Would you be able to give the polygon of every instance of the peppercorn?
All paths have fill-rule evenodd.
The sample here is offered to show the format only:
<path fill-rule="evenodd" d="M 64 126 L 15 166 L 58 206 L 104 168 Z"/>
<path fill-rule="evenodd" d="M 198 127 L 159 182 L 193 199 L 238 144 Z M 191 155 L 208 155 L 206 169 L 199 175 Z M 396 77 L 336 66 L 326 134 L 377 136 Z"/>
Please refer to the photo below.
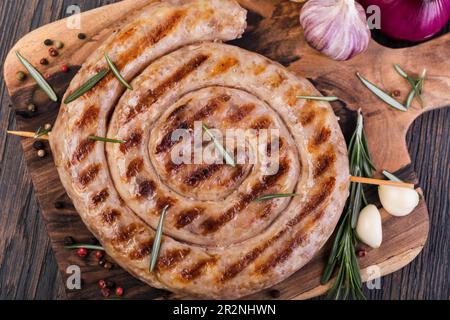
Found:
<path fill-rule="evenodd" d="M 88 244 L 94 245 L 98 245 L 99 243 L 99 241 L 94 237 L 90 237 L 88 241 L 90 243 Z"/>
<path fill-rule="evenodd" d="M 58 55 L 58 51 L 55 49 L 54 48 L 50 48 L 49 51 L 50 56 L 55 57 Z"/>
<path fill-rule="evenodd" d="M 50 46 L 54 43 L 53 42 L 51 39 L 48 39 L 44 40 L 44 45 L 49 46 Z"/>
<path fill-rule="evenodd" d="M 20 71 L 16 73 L 16 79 L 19 81 L 24 81 L 26 78 L 26 74 L 22 71 Z"/>
<path fill-rule="evenodd" d="M 110 296 L 110 290 L 108 288 L 105 288 L 101 289 L 101 292 L 104 297 L 107 298 Z"/>
<path fill-rule="evenodd" d="M 365 250 L 358 250 L 357 253 L 358 257 L 363 258 L 361 257 L 365 257 L 367 255 L 367 251 Z"/>
<path fill-rule="evenodd" d="M 60 41 L 56 41 L 55 43 L 55 47 L 58 49 L 62 49 L 64 46 L 64 44 Z"/>
<path fill-rule="evenodd" d="M 398 90 L 394 90 L 391 95 L 394 97 L 399 97 L 401 94 L 402 93 Z"/>
<path fill-rule="evenodd" d="M 88 252 L 86 248 L 80 248 L 78 249 L 77 250 L 77 254 L 78 256 L 83 258 L 87 256 L 88 254 Z"/>
<path fill-rule="evenodd" d="M 46 80 L 47 79 L 51 78 L 51 74 L 50 73 L 46 73 L 45 76 Z"/>
<path fill-rule="evenodd" d="M 52 125 L 50 123 L 47 123 L 46 125 L 45 123 L 44 130 L 51 130 L 52 129 Z"/>
<path fill-rule="evenodd" d="M 46 58 L 42 58 L 40 61 L 40 64 L 43 65 L 48 65 L 49 62 L 48 61 Z"/>
<path fill-rule="evenodd" d="M 110 270 L 114 267 L 113 266 L 112 263 L 111 263 L 107 261 L 106 261 L 103 266 L 105 269 Z"/>
<path fill-rule="evenodd" d="M 124 291 L 122 287 L 117 287 L 115 291 L 117 297 L 118 295 L 119 297 L 122 296 Z"/>
<path fill-rule="evenodd" d="M 68 73 L 70 69 L 69 68 L 67 65 L 63 65 L 62 67 L 61 65 L 61 69 L 62 71 L 67 73 L 67 71 Z"/>
<path fill-rule="evenodd" d="M 36 140 L 33 144 L 33 148 L 36 150 L 39 150 L 44 149 L 44 145 L 42 141 L 37 140 L 37 142 Z"/>
<path fill-rule="evenodd" d="M 106 288 L 106 281 L 102 279 L 103 280 L 100 280 L 98 281 L 98 285 L 100 289 Z"/>
<path fill-rule="evenodd" d="M 60 209 L 64 208 L 64 203 L 61 201 L 56 201 L 54 204 L 54 205 L 56 209 Z"/>
<path fill-rule="evenodd" d="M 27 110 L 30 112 L 36 112 L 36 106 L 34 104 L 30 104 L 27 106 Z"/>
<path fill-rule="evenodd" d="M 78 36 L 79 39 L 82 40 L 86 39 L 86 35 L 83 33 L 79 33 Z"/>
<path fill-rule="evenodd" d="M 39 149 L 37 153 L 38 157 L 42 158 L 45 157 L 46 153 L 44 149 Z"/>
<path fill-rule="evenodd" d="M 113 281 L 106 281 L 106 288 L 113 289 L 114 289 L 116 285 L 115 284 Z"/>
<path fill-rule="evenodd" d="M 66 246 L 70 246 L 74 244 L 75 242 L 73 238 L 74 237 L 68 236 L 67 235 L 64 239 L 64 243 Z"/>
<path fill-rule="evenodd" d="M 106 262 L 106 260 L 104 259 L 100 259 L 98 263 L 100 266 L 104 266 Z"/>
<path fill-rule="evenodd" d="M 96 252 L 95 250 L 95 254 L 94 252 L 96 258 L 99 260 L 103 258 L 104 254 L 103 251 L 97 250 Z"/>
<path fill-rule="evenodd" d="M 269 293 L 272 298 L 276 298 L 275 299 L 280 297 L 281 293 L 279 290 L 273 289 L 274 290 L 270 290 Z"/>

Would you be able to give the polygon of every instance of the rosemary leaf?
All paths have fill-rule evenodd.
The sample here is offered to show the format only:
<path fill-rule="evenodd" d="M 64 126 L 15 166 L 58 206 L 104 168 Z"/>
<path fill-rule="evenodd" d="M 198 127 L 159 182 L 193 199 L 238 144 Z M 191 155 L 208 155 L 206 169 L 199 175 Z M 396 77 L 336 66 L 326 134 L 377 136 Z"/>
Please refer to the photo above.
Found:
<path fill-rule="evenodd" d="M 338 101 L 339 99 L 338 97 L 332 96 L 326 96 L 328 97 L 322 96 L 303 96 L 299 95 L 301 96 L 295 96 L 299 99 L 313 100 L 320 101 L 325 101 L 329 102 Z"/>
<path fill-rule="evenodd" d="M 392 181 L 400 182 L 404 182 L 404 181 L 400 179 L 393 174 L 386 170 L 383 170 L 382 173 L 385 177 Z"/>
<path fill-rule="evenodd" d="M 202 123 L 202 126 L 204 130 L 212 140 L 216 148 L 217 148 L 224 158 L 226 163 L 227 164 L 233 167 L 236 167 L 236 164 L 234 160 L 231 156 L 225 149 L 222 145 L 216 138 L 205 124 Z"/>
<path fill-rule="evenodd" d="M 35 139 L 45 135 L 51 132 L 51 129 L 42 130 L 42 129 L 41 125 L 36 132 L 34 136 Z"/>
<path fill-rule="evenodd" d="M 100 141 L 104 142 L 117 143 L 124 143 L 127 141 L 123 140 L 121 140 L 106 138 L 107 137 L 92 136 L 92 135 L 87 138 L 90 140 Z"/>
<path fill-rule="evenodd" d="M 370 91 L 384 102 L 390 106 L 398 110 L 403 111 L 407 111 L 407 109 L 399 102 L 393 98 L 387 93 L 366 79 L 358 72 L 356 74 L 361 81 Z"/>
<path fill-rule="evenodd" d="M 406 79 L 408 79 L 409 76 L 408 75 L 398 64 L 394 64 L 394 67 L 397 72 L 403 77 Z"/>
<path fill-rule="evenodd" d="M 132 86 L 122 77 L 119 71 L 114 64 L 108 55 L 109 54 L 104 54 L 105 58 L 109 67 L 115 76 L 123 86 L 130 90 L 133 90 Z"/>
<path fill-rule="evenodd" d="M 30 63 L 17 51 L 16 50 L 16 55 L 20 61 L 28 71 L 33 78 L 41 88 L 47 95 L 52 101 L 57 102 L 58 98 L 52 87 L 51 87 L 45 79 L 35 67 Z"/>
<path fill-rule="evenodd" d="M 70 249 L 74 249 L 83 248 L 87 249 L 96 250 L 104 251 L 105 249 L 101 246 L 88 244 L 84 244 L 80 243 L 81 244 L 77 244 L 66 246 L 63 248 Z"/>
<path fill-rule="evenodd" d="M 77 99 L 89 91 L 100 81 L 109 73 L 109 69 L 103 69 L 98 73 L 92 77 L 88 80 L 71 94 L 64 100 L 64 103 L 67 104 Z"/>
<path fill-rule="evenodd" d="M 282 198 L 298 196 L 300 194 L 292 193 L 282 193 L 278 194 L 268 194 L 255 199 L 254 201 L 258 202 L 262 202 L 268 200 L 276 198 Z"/>
<path fill-rule="evenodd" d="M 163 225 L 166 213 L 169 206 L 167 204 L 162 211 L 157 228 L 156 235 L 153 244 L 152 249 L 152 253 L 150 261 L 149 272 L 153 272 L 159 257 L 159 253 L 161 244 L 163 228 Z"/>
<path fill-rule="evenodd" d="M 408 109 L 409 108 L 410 108 L 412 102 L 417 93 L 415 89 L 412 89 L 409 94 L 407 98 L 405 107 Z"/>

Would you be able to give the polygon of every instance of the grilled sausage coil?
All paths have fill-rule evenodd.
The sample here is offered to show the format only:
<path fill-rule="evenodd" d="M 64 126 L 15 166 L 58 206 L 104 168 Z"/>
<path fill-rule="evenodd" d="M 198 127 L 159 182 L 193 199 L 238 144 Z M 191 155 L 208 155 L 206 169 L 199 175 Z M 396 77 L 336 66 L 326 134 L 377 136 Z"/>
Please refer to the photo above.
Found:
<path fill-rule="evenodd" d="M 238 298 L 274 285 L 303 267 L 323 245 L 335 227 L 348 193 L 348 166 L 345 143 L 336 118 L 328 102 L 298 100 L 297 95 L 319 95 L 317 91 L 306 79 L 297 77 L 281 66 L 260 55 L 219 42 L 235 39 L 244 32 L 246 11 L 232 0 L 191 0 L 151 4 L 111 37 L 87 60 L 69 86 L 66 96 L 107 65 L 102 56 L 107 52 L 126 80 L 130 81 L 134 90 L 126 90 L 111 72 L 90 91 L 71 103 L 62 105 L 50 139 L 56 165 L 63 184 L 85 224 L 100 241 L 110 256 L 132 274 L 152 286 L 202 298 Z M 193 130 L 196 120 L 223 132 L 229 129 L 251 129 L 258 134 L 265 129 L 277 129 L 279 133 L 279 168 L 274 174 L 264 175 L 262 164 L 239 164 L 234 167 L 224 164 L 175 164 L 170 156 L 179 143 L 170 139 L 176 129 Z M 154 272 L 149 272 L 150 257 L 156 229 L 162 209 L 168 206 L 159 258 Z M 256 202 L 257 198 L 266 194 L 295 192 L 299 196 Z M 92 135 L 121 139 L 126 143 L 108 143 L 87 139 Z"/>

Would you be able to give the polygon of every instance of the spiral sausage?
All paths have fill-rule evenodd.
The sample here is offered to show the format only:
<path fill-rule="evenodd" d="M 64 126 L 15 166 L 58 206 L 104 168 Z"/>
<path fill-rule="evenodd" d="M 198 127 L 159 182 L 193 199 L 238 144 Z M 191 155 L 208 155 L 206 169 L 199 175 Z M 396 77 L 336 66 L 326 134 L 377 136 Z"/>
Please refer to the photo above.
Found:
<path fill-rule="evenodd" d="M 106 65 L 102 58 L 106 51 L 135 90 L 123 92 L 121 84 L 110 74 L 93 89 L 74 102 L 62 106 L 51 137 L 51 145 L 62 182 L 86 225 L 98 238 L 110 256 L 133 275 L 153 286 L 204 298 L 237 298 L 276 284 L 302 267 L 322 246 L 332 232 L 344 205 L 348 191 L 348 167 L 345 142 L 329 103 L 300 100 L 295 96 L 319 94 L 307 80 L 295 76 L 279 65 L 257 54 L 225 44 L 200 41 L 229 40 L 240 36 L 245 27 L 245 11 L 232 0 L 159 2 L 146 8 L 133 21 L 108 40 L 92 55 L 73 80 L 68 90 L 67 95 Z M 192 130 L 198 120 L 222 132 L 231 129 L 252 129 L 257 135 L 265 129 L 276 129 L 279 133 L 279 168 L 274 174 L 263 174 L 263 165 L 245 163 L 232 167 L 225 164 L 175 164 L 170 156 L 179 143 L 169 138 L 178 129 Z M 168 205 L 168 209 L 157 267 L 151 274 L 148 269 L 152 245 L 161 210 Z M 298 193 L 298 197 L 277 199 L 261 202 L 253 201 L 266 193 Z M 121 144 L 88 140 L 89 135 L 106 136 L 127 141 Z"/>

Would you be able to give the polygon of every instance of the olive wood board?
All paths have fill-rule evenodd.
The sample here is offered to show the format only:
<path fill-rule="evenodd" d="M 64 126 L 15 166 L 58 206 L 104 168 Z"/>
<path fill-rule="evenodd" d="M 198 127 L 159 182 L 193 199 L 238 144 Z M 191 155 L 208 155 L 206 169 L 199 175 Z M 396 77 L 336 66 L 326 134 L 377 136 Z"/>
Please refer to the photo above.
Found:
<path fill-rule="evenodd" d="M 395 173 L 404 179 L 418 184 L 407 149 L 405 138 L 410 124 L 421 114 L 432 109 L 450 105 L 450 33 L 412 48 L 392 49 L 381 46 L 372 40 L 367 50 L 349 61 L 339 62 L 327 58 L 306 44 L 298 19 L 301 4 L 285 1 L 262 1 L 240 0 L 241 4 L 248 9 L 248 28 L 242 39 L 231 41 L 232 44 L 260 53 L 283 64 L 296 74 L 309 78 L 324 95 L 336 95 L 343 101 L 331 103 L 340 121 L 340 125 L 347 139 L 355 127 L 355 111 L 361 107 L 365 120 L 365 128 L 372 157 L 378 170 L 385 169 Z M 125 0 L 120 2 L 95 9 L 81 14 L 81 30 L 69 29 L 65 19 L 46 25 L 27 34 L 12 48 L 4 64 L 4 76 L 10 96 L 16 112 L 18 130 L 35 131 L 41 124 L 54 122 L 60 104 L 51 102 L 31 78 L 21 83 L 16 78 L 16 71 L 24 70 L 14 54 L 17 49 L 43 72 L 51 74 L 49 81 L 60 97 L 83 62 L 118 26 L 117 22 L 152 1 L 146 0 Z M 69 265 L 80 265 L 82 273 L 82 290 L 66 290 L 67 297 L 73 299 L 102 299 L 96 282 L 101 279 L 111 279 L 126 290 L 125 298 L 153 299 L 180 299 L 189 298 L 149 287 L 133 277 L 116 265 L 111 271 L 100 267 L 93 254 L 84 259 L 78 257 L 72 251 L 64 249 L 64 238 L 71 235 L 79 242 L 86 242 L 92 237 L 75 210 L 60 181 L 51 156 L 39 158 L 33 148 L 33 139 L 23 139 L 22 143 L 27 164 L 42 211 L 58 265 L 65 282 L 68 276 L 66 270 Z M 429 230 L 429 221 L 426 203 L 422 197 L 418 207 L 408 216 L 399 218 L 391 216 L 382 209 L 383 231 L 383 243 L 379 249 L 367 249 L 367 255 L 359 260 L 363 281 L 391 273 L 405 266 L 419 254 L 425 244 Z M 416 76 L 426 67 L 428 74 L 424 89 L 424 108 L 415 101 L 406 113 L 392 109 L 372 95 L 359 81 L 355 75 L 357 71 L 389 92 L 397 91 L 398 99 L 405 100 L 410 90 L 409 84 L 394 71 L 393 63 L 398 63 L 411 74 Z M 320 277 L 323 271 L 329 247 L 329 242 L 306 266 L 284 281 L 272 287 L 281 291 L 280 299 L 304 299 L 321 295 L 327 291 L 328 285 L 320 285 Z M 65 44 L 56 58 L 48 57 L 50 63 L 46 66 L 39 65 L 39 59 L 48 56 L 48 48 L 42 44 L 45 38 L 60 40 Z M 369 201 L 380 206 L 375 187 L 367 187 Z M 247 297 L 251 299 L 272 299 L 267 289 Z M 32 102 L 38 108 L 36 112 L 28 112 L 26 106 Z M 59 72 L 63 63 L 71 67 L 69 73 Z M 88 35 L 84 41 L 77 38 L 79 31 Z M 46 143 L 46 149 L 49 154 L 51 149 Z"/>

